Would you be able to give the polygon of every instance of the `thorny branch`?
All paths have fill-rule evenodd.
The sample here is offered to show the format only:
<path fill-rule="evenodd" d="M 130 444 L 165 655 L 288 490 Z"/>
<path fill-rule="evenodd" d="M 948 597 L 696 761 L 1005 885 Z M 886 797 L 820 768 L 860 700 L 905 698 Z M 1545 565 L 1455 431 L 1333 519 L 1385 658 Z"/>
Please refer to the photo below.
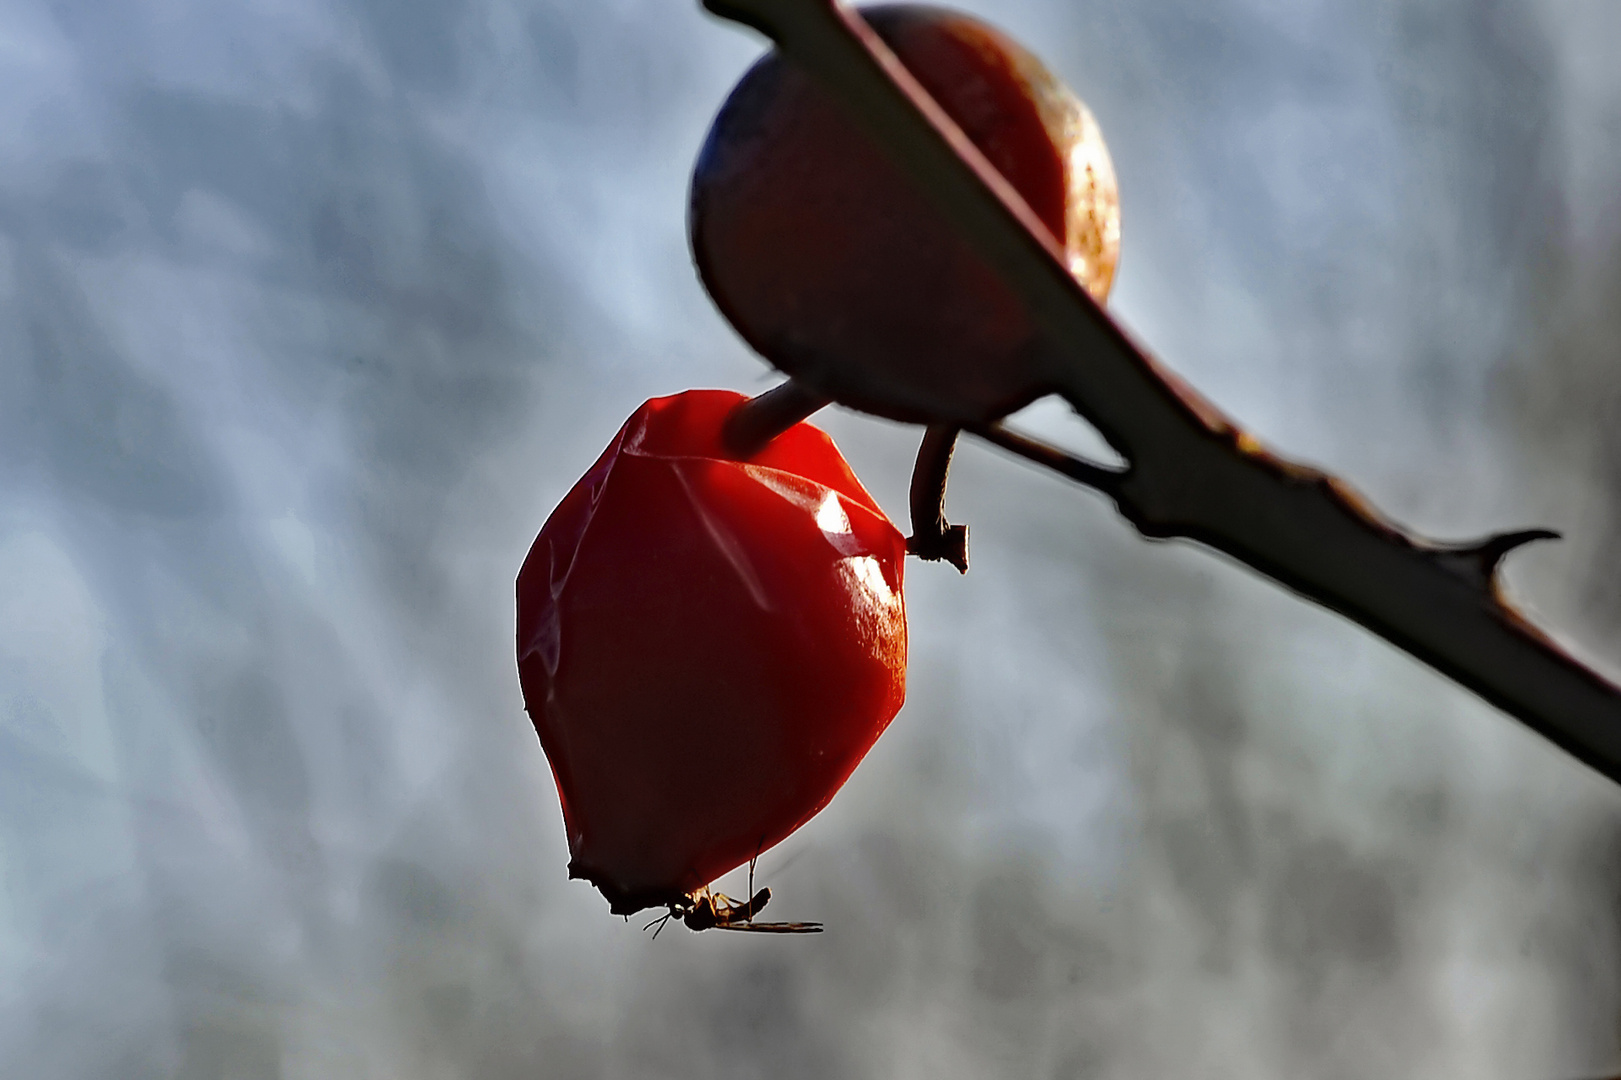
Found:
<path fill-rule="evenodd" d="M 809 391 L 867 411 L 924 417 L 941 429 L 961 428 L 1100 490 L 1145 537 L 1186 537 L 1225 552 L 1307 598 L 1347 616 L 1480 695 L 1612 779 L 1621 780 L 1621 691 L 1564 652 L 1505 602 L 1495 576 L 1499 561 L 1515 546 L 1555 535 L 1543 529 L 1504 533 L 1472 544 L 1445 546 L 1414 537 L 1380 515 L 1336 477 L 1272 456 L 1258 441 L 1140 349 L 1079 287 L 1029 208 L 858 16 L 836 0 L 702 0 L 712 13 L 762 30 L 787 56 L 823 82 L 1026 303 L 1044 334 L 1048 347 L 1022 368 L 1011 364 L 1004 399 L 1030 401 L 1057 392 L 1094 425 L 1129 464 L 1122 470 L 1105 470 L 1008 431 L 982 402 L 953 395 L 950 385 L 917 385 L 884 370 L 836 370 Z"/>

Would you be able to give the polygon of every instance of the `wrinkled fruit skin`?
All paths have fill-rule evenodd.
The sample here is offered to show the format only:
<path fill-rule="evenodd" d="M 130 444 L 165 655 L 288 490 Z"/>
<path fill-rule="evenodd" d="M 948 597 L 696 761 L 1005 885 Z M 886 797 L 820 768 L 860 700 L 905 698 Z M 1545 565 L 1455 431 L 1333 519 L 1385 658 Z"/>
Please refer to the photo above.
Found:
<path fill-rule="evenodd" d="M 718 307 L 744 338 L 775 366 L 841 402 L 902 420 L 991 419 L 1027 404 L 1041 375 L 1038 335 L 1022 304 L 835 100 L 805 73 L 772 51 L 745 75 L 718 114 L 697 162 L 691 192 L 689 228 L 699 274 Z M 984 23 L 919 4 L 863 8 L 861 15 L 1027 203 L 1064 251 L 1070 270 L 1100 304 L 1110 289 L 1119 250 L 1119 207 L 1114 171 L 1095 120 L 1081 102 L 1030 54 Z M 886 388 L 881 396 L 871 391 L 875 378 Z"/>
<path fill-rule="evenodd" d="M 907 636 L 902 595 L 903 537 L 856 479 L 826 434 L 799 423 L 746 463 L 732 460 L 721 445 L 720 426 L 743 397 L 727 391 L 691 391 L 643 404 L 547 520 L 526 559 L 517 581 L 518 663 L 524 697 L 558 785 L 571 855 L 570 874 L 595 883 L 618 914 L 671 903 L 774 845 L 826 806 L 903 702 Z"/>

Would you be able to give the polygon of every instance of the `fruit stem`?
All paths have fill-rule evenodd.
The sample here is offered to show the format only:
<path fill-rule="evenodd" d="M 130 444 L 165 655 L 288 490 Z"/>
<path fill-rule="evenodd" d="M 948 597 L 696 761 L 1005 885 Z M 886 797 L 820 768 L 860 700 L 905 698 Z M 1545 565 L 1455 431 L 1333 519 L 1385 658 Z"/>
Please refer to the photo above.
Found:
<path fill-rule="evenodd" d="M 758 453 L 775 438 L 829 403 L 829 399 L 791 379 L 737 406 L 727 419 L 722 434 L 724 445 L 739 458 L 746 460 Z"/>
<path fill-rule="evenodd" d="M 966 525 L 948 525 L 945 515 L 944 503 L 950 466 L 960 428 L 952 425 L 930 425 L 926 429 L 917 457 L 910 488 L 910 510 L 913 533 L 906 541 L 908 553 L 927 561 L 947 561 L 964 573 L 968 571 L 967 529 Z"/>

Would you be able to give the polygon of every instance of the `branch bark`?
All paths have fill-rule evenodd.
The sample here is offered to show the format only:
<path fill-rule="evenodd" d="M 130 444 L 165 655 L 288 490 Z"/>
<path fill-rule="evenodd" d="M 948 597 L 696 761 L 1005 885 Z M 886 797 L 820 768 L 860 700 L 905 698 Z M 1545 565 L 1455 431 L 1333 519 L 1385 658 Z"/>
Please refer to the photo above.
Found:
<path fill-rule="evenodd" d="M 771 37 L 786 56 L 822 81 L 1028 305 L 1048 344 L 1027 366 L 1010 365 L 1007 400 L 1061 393 L 1129 463 L 1124 471 L 1102 470 L 1009 432 L 945 385 L 915 386 L 884 370 L 839 371 L 840 402 L 870 411 L 926 415 L 934 424 L 958 426 L 1102 491 L 1144 536 L 1190 538 L 1230 555 L 1305 597 L 1351 618 L 1499 707 L 1613 780 L 1621 781 L 1621 691 L 1567 654 L 1505 602 L 1494 575 L 1501 558 L 1519 544 L 1555 535 L 1543 529 L 1504 533 L 1472 544 L 1444 546 L 1415 537 L 1377 513 L 1338 478 L 1276 457 L 1179 378 L 1153 360 L 1075 283 L 1053 242 L 1022 200 L 855 13 L 834 0 L 702 0 L 711 13 L 749 25 Z"/>

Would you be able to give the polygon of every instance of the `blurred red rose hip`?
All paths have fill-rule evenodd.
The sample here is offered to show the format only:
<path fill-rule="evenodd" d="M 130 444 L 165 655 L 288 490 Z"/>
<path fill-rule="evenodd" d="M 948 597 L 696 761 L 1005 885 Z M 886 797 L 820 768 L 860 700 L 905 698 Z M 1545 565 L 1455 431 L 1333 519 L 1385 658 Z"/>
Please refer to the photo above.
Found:
<path fill-rule="evenodd" d="M 905 420 L 996 418 L 1024 404 L 1042 345 L 1023 304 L 831 95 L 811 77 L 773 50 L 745 74 L 720 111 L 699 156 L 692 181 L 689 230 L 699 274 L 720 310 L 748 342 L 774 365 L 835 400 Z M 934 7 L 897 3 L 861 8 L 861 16 L 1025 201 L 1054 238 L 1072 273 L 1100 304 L 1109 293 L 1119 253 L 1119 205 L 1114 170 L 1097 124 L 1083 103 L 1030 53 L 982 21 Z M 871 372 L 882 372 L 889 393 L 877 400 L 867 391 Z"/>
<path fill-rule="evenodd" d="M 643 404 L 554 511 L 529 551 L 517 581 L 517 652 L 523 694 L 558 786 L 571 856 L 570 873 L 596 884 L 618 914 L 675 903 L 784 838 L 824 807 L 896 713 L 904 697 L 906 629 L 901 587 L 905 542 L 823 432 L 799 423 L 745 463 L 722 447 L 721 426 L 743 397 L 727 391 L 691 391 Z"/>

